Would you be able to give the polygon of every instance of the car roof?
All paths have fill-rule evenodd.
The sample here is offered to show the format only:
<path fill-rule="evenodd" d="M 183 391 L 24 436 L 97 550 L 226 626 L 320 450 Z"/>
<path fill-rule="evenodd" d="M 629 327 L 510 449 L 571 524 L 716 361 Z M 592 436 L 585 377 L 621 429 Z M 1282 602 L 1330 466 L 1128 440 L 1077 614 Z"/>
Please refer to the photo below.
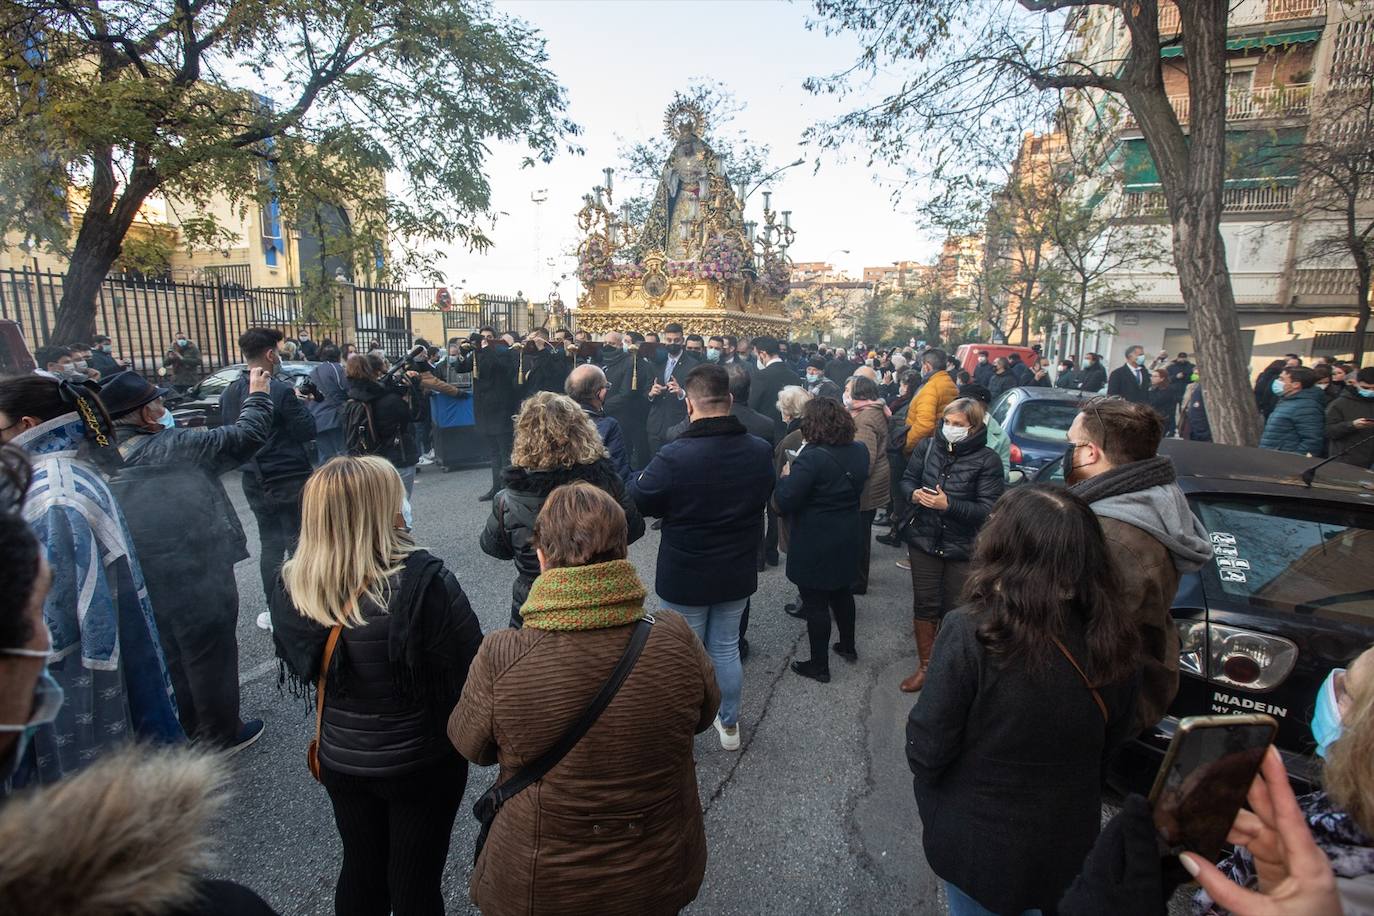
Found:
<path fill-rule="evenodd" d="M 1093 396 L 1080 390 L 1042 387 L 1018 387 L 1010 391 L 1020 391 L 1025 398 L 1033 400 L 1045 400 L 1078 401 Z"/>
<path fill-rule="evenodd" d="M 1374 506 L 1374 473 L 1339 461 L 1328 462 L 1317 471 L 1310 488 L 1303 483 L 1301 476 L 1304 471 L 1319 464 L 1321 460 L 1274 450 L 1171 439 L 1164 439 L 1159 452 L 1172 458 L 1181 488 L 1188 492 L 1215 490 L 1296 497 L 1317 498 Z"/>

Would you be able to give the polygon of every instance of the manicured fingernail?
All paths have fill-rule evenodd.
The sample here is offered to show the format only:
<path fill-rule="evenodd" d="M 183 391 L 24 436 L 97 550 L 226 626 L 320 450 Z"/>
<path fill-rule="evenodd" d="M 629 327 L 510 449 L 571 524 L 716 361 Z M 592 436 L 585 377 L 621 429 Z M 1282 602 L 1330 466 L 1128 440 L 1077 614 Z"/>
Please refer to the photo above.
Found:
<path fill-rule="evenodd" d="M 1179 855 L 1178 857 L 1184 869 L 1188 872 L 1190 876 L 1196 877 L 1200 870 L 1198 865 L 1194 862 L 1189 854 L 1184 853 Z"/>

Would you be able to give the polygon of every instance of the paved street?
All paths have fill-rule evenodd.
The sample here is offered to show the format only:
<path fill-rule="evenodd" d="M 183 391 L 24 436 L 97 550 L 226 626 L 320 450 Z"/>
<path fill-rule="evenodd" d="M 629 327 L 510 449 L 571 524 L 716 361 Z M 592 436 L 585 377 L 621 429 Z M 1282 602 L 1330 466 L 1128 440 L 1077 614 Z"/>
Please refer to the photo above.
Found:
<path fill-rule="evenodd" d="M 831 684 L 820 685 L 792 674 L 786 667 L 797 654 L 806 655 L 804 625 L 780 610 L 792 592 L 780 567 L 762 575 L 748 634 L 753 653 L 745 666 L 742 751 L 722 752 L 713 730 L 697 739 L 697 761 L 710 855 L 704 886 L 690 912 L 704 914 L 904 914 L 944 912 L 920 850 L 919 827 L 902 750 L 902 725 L 911 700 L 896 689 L 914 657 L 910 634 L 909 584 L 893 563 L 899 552 L 875 543 L 872 593 L 858 600 L 858 665 L 833 658 Z M 241 599 L 240 648 L 244 716 L 265 719 L 265 737 L 234 760 L 233 796 L 222 831 L 221 872 L 254 888 L 282 914 L 329 914 L 340 851 L 325 792 L 307 773 L 304 753 L 313 728 L 313 708 L 279 689 L 270 635 L 253 624 L 265 605 L 255 557 L 238 565 Z M 436 467 L 421 474 L 415 487 L 416 527 L 420 542 L 443 558 L 458 577 L 487 631 L 506 622 L 513 565 L 486 557 L 476 543 L 490 506 L 475 500 L 490 482 L 487 470 L 439 472 Z M 467 900 L 466 884 L 475 831 L 470 804 L 495 778 L 495 769 L 473 768 L 454 834 L 445 883 L 449 913 L 477 912 Z M 651 592 L 659 534 L 650 531 L 629 552 Z M 257 534 L 236 480 L 226 479 L 254 549 Z"/>

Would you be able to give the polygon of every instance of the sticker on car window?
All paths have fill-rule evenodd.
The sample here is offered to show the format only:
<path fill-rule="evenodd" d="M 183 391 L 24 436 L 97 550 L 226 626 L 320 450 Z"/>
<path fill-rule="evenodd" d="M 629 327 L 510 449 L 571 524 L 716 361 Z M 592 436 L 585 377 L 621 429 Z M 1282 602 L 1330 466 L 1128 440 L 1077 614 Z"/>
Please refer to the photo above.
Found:
<path fill-rule="evenodd" d="M 1243 583 L 1247 581 L 1247 577 L 1245 573 L 1239 570 L 1223 568 L 1219 570 L 1220 579 L 1224 582 L 1234 582 Z"/>
<path fill-rule="evenodd" d="M 1236 558 L 1239 554 L 1237 549 L 1233 547 L 1229 547 L 1220 545 L 1216 545 L 1214 548 L 1214 553 L 1219 556 Z"/>
<path fill-rule="evenodd" d="M 1241 558 L 1220 557 L 1220 556 L 1215 558 L 1216 565 L 1220 568 L 1248 570 L 1251 568 L 1249 561 Z"/>
<path fill-rule="evenodd" d="M 1212 532 L 1210 536 L 1212 543 L 1229 546 L 1236 546 L 1236 536 L 1226 532 Z"/>

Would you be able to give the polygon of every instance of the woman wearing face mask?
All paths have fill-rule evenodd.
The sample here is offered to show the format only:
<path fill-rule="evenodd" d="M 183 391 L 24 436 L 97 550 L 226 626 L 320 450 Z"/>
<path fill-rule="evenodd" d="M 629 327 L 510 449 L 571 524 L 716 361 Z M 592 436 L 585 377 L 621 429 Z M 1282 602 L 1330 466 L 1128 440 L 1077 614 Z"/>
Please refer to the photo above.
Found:
<path fill-rule="evenodd" d="M 1333 670 L 1318 691 L 1311 726 L 1318 753 L 1324 760 L 1320 790 L 1297 799 L 1317 845 L 1326 853 L 1336 877 L 1337 890 L 1346 914 L 1374 912 L 1374 647 L 1363 652 L 1345 669 Z M 1238 884 L 1267 893 L 1273 889 L 1272 863 L 1260 861 L 1242 844 L 1217 864 L 1222 873 Z M 1204 891 L 1194 897 L 1194 913 L 1224 914 Z M 1243 817 L 1238 816 L 1237 827 L 1243 827 Z"/>
<path fill-rule="evenodd" d="M 1146 400 L 1149 405 L 1160 417 L 1164 425 L 1164 437 L 1171 437 L 1175 434 L 1178 403 L 1174 389 L 1170 386 L 1167 372 L 1162 368 L 1152 370 L 1150 387 L 1146 393 Z"/>
<path fill-rule="evenodd" d="M 908 549 L 913 589 L 914 632 L 919 661 L 918 669 L 899 686 L 904 693 L 922 690 L 940 620 L 958 603 L 968 574 L 973 542 L 1005 487 L 1001 458 L 988 445 L 983 404 L 970 398 L 959 398 L 947 406 L 935 435 L 916 444 L 901 481 L 902 499 L 911 504 L 912 518 L 903 533 Z"/>
<path fill-rule="evenodd" d="M 38 730 L 14 780 L 14 785 L 55 781 L 133 739 L 174 743 L 184 740 L 169 685 L 169 679 L 142 573 L 123 514 L 99 471 L 119 466 L 112 421 L 90 388 L 34 375 L 0 381 L 0 439 L 25 449 L 34 467 L 24 514 L 43 548 L 49 566 L 64 573 L 48 596 L 43 615 L 52 637 L 53 658 L 50 670 L 67 697 L 54 721 Z"/>
<path fill-rule="evenodd" d="M 994 363 L 995 371 L 989 378 L 987 386 L 991 396 L 994 401 L 1008 390 L 1018 386 L 1015 376 L 1010 370 L 1010 362 L 1004 357 L 998 357 Z"/>
<path fill-rule="evenodd" d="M 1267 418 L 1281 398 L 1282 390 L 1275 391 L 1275 385 L 1286 366 L 1286 359 L 1274 359 L 1256 378 L 1254 389 L 1256 403 L 1263 417 Z"/>

